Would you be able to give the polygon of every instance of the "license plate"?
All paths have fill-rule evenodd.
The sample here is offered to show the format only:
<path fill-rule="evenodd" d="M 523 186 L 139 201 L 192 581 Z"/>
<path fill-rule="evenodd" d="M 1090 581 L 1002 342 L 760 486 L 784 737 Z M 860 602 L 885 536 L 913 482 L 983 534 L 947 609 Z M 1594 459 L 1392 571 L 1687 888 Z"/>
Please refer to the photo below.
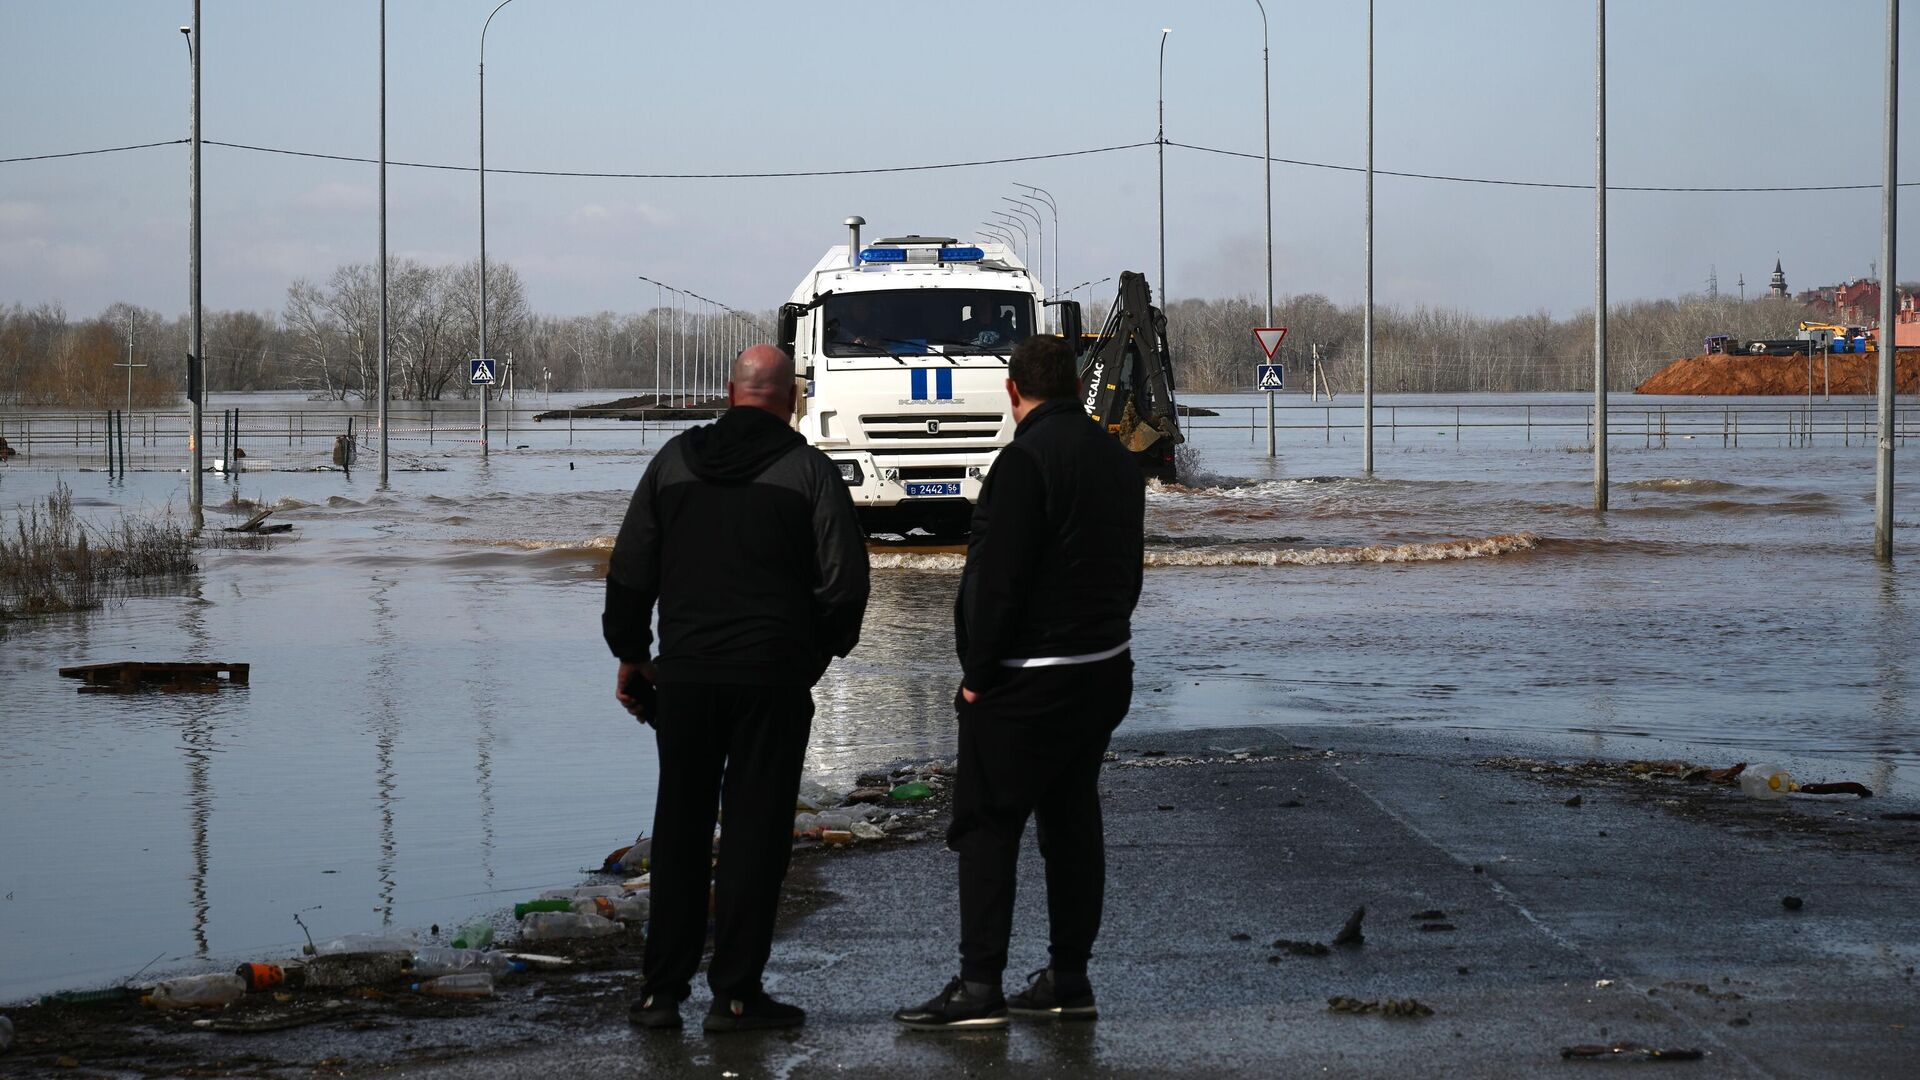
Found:
<path fill-rule="evenodd" d="M 957 496 L 961 495 L 961 483 L 957 481 L 948 482 L 910 482 L 905 485 L 907 497 L 924 497 Z"/>

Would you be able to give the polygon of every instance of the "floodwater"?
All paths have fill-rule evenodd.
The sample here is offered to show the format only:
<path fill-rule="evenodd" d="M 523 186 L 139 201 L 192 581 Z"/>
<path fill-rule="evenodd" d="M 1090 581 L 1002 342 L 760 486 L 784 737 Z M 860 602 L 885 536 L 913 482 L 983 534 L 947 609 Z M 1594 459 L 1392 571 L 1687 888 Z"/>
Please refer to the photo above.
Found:
<path fill-rule="evenodd" d="M 264 550 L 208 550 L 201 575 L 91 612 L 16 625 L 0 647 L 0 998 L 121 980 L 159 954 L 156 970 L 291 954 L 302 939 L 296 915 L 318 936 L 459 922 L 577 877 L 647 826 L 656 767 L 650 740 L 612 701 L 613 663 L 599 639 L 600 577 L 630 489 L 666 431 L 615 422 L 515 426 L 511 446 L 481 463 L 469 441 L 398 439 L 391 490 L 380 491 L 369 460 L 353 473 L 269 471 L 206 479 L 209 506 L 236 495 L 282 504 L 296 531 Z M 1359 479 L 1359 437 L 1298 410 L 1274 460 L 1245 428 L 1195 430 L 1196 480 L 1150 493 L 1147 588 L 1135 621 L 1137 691 L 1130 732 L 1283 723 L 1324 724 L 1329 745 L 1351 725 L 1439 728 L 1491 744 L 1522 739 L 1573 754 L 1682 756 L 1719 764 L 1774 757 L 1805 773 L 1910 795 L 1920 781 L 1920 590 L 1911 559 L 1889 572 L 1870 559 L 1873 452 L 1858 439 L 1746 436 L 1737 450 L 1710 436 L 1613 440 L 1613 511 L 1595 516 L 1584 428 L 1464 428 L 1414 398 L 1394 398 L 1400 428 L 1380 436 L 1376 480 Z M 952 751 L 950 603 L 960 557 L 880 549 L 863 644 L 820 685 L 809 769 L 844 779 L 866 766 Z M 63 480 L 87 514 L 181 512 L 187 496 L 179 471 L 136 472 L 123 480 L 44 457 L 0 468 L 0 522 Z M 211 695 L 79 695 L 55 667 L 121 659 L 248 661 L 252 685 Z M 1896 543 L 1920 546 L 1920 484 L 1900 483 Z M 324 439 L 251 451 L 283 467 L 324 461 Z M 1543 408 L 1581 398 L 1503 398 Z M 250 410 L 294 405 L 284 399 L 249 399 Z"/>

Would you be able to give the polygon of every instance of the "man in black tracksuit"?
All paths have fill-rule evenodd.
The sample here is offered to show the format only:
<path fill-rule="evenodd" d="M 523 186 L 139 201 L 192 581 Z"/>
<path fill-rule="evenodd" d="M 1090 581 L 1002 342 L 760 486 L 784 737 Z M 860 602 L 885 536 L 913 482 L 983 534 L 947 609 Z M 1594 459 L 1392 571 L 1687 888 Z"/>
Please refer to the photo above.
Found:
<path fill-rule="evenodd" d="M 798 1026 L 804 1011 L 769 998 L 760 982 L 771 948 L 775 911 L 791 851 L 792 821 L 813 709 L 811 690 L 834 656 L 846 656 L 857 642 L 869 590 L 867 555 L 851 499 L 834 465 L 788 425 L 797 399 L 792 359 L 773 346 L 754 346 L 737 358 L 728 387 L 731 408 L 716 421 L 675 436 L 655 455 L 636 490 L 610 557 L 603 634 L 620 663 L 616 696 L 639 720 L 655 727 L 660 772 L 651 851 L 651 910 L 642 991 L 629 1016 L 644 1027 L 676 1028 L 705 944 L 712 869 L 715 944 L 707 977 L 715 998 L 704 1024 L 707 1031 Z M 717 802 L 726 812 L 716 868 L 710 863 Z M 653 656 L 650 620 L 659 604 L 659 651 Z"/>
<path fill-rule="evenodd" d="M 1017 424 L 1014 441 L 998 455 L 975 508 L 965 569 L 956 606 L 956 638 L 965 677 L 955 702 L 959 717 L 959 760 L 949 847 L 960 855 L 961 973 L 930 1001 L 894 1014 L 903 1025 L 932 1028 L 1004 1027 L 1008 1014 L 1092 1020 L 1097 1012 L 1086 969 L 1102 912 L 1105 869 L 1098 775 L 1111 733 L 1128 711 L 1131 696 L 1130 619 L 1142 585 L 1144 479 L 1130 455 L 1089 417 L 1078 400 L 1074 357 L 1058 338 L 1036 336 L 1013 351 L 1007 386 Z M 1009 1003 L 1001 991 L 1013 916 L 1018 848 L 1029 815 L 1035 818 L 1046 870 L 1051 962 Z"/>

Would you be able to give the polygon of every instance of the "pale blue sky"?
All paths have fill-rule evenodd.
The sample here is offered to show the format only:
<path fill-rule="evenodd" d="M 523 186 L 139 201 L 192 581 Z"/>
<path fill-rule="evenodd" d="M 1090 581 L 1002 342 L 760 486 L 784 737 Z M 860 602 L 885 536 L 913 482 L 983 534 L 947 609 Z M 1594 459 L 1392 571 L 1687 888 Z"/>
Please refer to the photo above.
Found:
<path fill-rule="evenodd" d="M 513 0 L 488 35 L 488 154 L 491 167 L 657 172 L 862 168 L 1042 153 L 1152 140 L 1159 27 L 1174 27 L 1166 58 L 1167 138 L 1248 152 L 1261 149 L 1259 17 L 1253 0 L 715 3 Z M 1017 180 L 1050 188 L 1062 206 L 1062 284 L 1155 265 L 1155 152 L 1149 147 L 1107 155 L 929 173 L 777 180 L 661 180 L 489 177 L 489 253 L 522 271 L 535 309 L 558 313 L 644 308 L 654 299 L 640 272 L 746 308 L 776 305 L 856 212 L 877 231 L 969 234 Z M 1878 0 L 1616 0 L 1609 6 L 1611 181 L 1624 185 L 1872 184 L 1879 179 L 1883 4 Z M 1580 183 L 1592 180 L 1592 3 L 1587 0 L 1378 0 L 1377 165 L 1383 169 Z M 0 302 L 58 300 L 80 315 L 121 298 L 175 313 L 185 307 L 185 147 L 0 166 Z M 0 158 L 182 137 L 187 133 L 185 0 L 0 0 Z M 1377 291 L 1382 302 L 1566 314 L 1591 304 L 1592 195 L 1381 177 L 1377 187 Z M 205 0 L 204 124 L 207 138 L 370 157 L 376 151 L 376 0 Z M 1763 289 L 1777 250 L 1794 289 L 1866 274 L 1879 249 L 1878 191 L 1802 194 L 1615 193 L 1610 206 L 1615 300 L 1702 289 L 1713 264 L 1723 292 Z M 376 254 L 375 168 L 208 147 L 206 159 L 206 303 L 279 310 L 288 282 Z M 1274 155 L 1352 165 L 1363 161 L 1364 2 L 1271 0 Z M 389 0 L 389 153 L 393 159 L 473 165 L 476 154 L 476 66 L 480 26 L 495 0 Z M 1173 296 L 1264 293 L 1260 164 L 1169 149 L 1168 285 Z M 1362 183 L 1357 175 L 1275 165 L 1276 290 L 1360 297 Z M 393 253 L 436 262 L 472 259 L 478 252 L 474 174 L 390 169 L 390 241 Z M 1919 181 L 1915 91 L 1907 89 L 1905 175 Z M 1920 277 L 1920 243 L 1902 242 L 1902 277 Z"/>

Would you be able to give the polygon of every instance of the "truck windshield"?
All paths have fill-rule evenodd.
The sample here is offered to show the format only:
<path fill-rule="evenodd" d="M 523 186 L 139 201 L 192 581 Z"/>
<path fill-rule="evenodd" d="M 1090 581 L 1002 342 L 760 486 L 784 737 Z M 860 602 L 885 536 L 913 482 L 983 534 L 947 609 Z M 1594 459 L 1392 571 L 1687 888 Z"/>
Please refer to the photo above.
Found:
<path fill-rule="evenodd" d="M 1006 354 L 1033 333 L 1033 302 L 1031 294 L 990 290 L 946 289 L 916 289 L 856 292 L 829 296 L 822 306 L 824 352 L 829 357 L 944 354 L 949 355 Z"/>

